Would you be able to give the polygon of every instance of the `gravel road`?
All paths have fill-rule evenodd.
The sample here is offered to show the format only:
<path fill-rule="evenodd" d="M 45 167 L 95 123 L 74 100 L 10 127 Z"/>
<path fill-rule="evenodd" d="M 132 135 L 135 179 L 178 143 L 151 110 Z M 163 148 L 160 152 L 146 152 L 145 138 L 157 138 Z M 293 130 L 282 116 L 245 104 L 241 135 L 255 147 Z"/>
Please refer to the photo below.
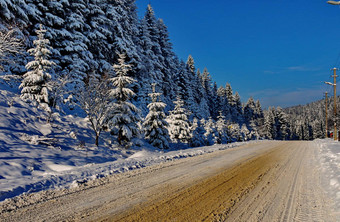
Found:
<path fill-rule="evenodd" d="M 71 190 L 41 192 L 32 195 L 18 202 L 0 206 L 0 221 L 336 221 L 330 202 L 320 187 L 320 174 L 318 164 L 318 150 L 313 142 L 306 142 L 264 141 L 194 157 L 178 160 L 101 179 Z"/>

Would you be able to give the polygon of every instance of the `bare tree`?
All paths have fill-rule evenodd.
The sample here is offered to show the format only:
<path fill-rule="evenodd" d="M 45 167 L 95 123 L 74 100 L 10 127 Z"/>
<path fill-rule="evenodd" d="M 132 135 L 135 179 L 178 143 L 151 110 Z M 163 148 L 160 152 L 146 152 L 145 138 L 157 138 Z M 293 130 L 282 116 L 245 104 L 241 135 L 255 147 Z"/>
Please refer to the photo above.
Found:
<path fill-rule="evenodd" d="M 51 104 L 51 109 L 47 112 L 49 112 L 49 116 L 48 117 L 47 122 L 50 122 L 52 118 L 53 110 L 54 109 L 61 110 L 60 106 L 59 106 L 63 101 L 64 94 L 68 91 L 67 90 L 65 86 L 70 82 L 71 82 L 69 73 L 62 76 L 60 76 L 50 81 L 49 80 L 48 86 L 49 92 L 50 90 Z"/>
<path fill-rule="evenodd" d="M 0 61 L 7 61 L 6 57 L 11 54 L 23 53 L 23 45 L 22 40 L 16 37 L 17 30 L 16 29 L 12 29 L 8 31 L 0 31 Z M 0 63 L 0 68 L 2 68 L 1 65 Z"/>
<path fill-rule="evenodd" d="M 79 96 L 79 100 L 81 107 L 85 112 L 91 124 L 92 128 L 95 132 L 96 135 L 95 140 L 96 147 L 99 145 L 99 137 L 104 127 L 108 121 L 108 114 L 110 110 L 110 99 L 108 85 L 108 81 L 104 80 L 99 81 L 94 78 L 90 78 L 88 82 L 82 91 Z"/>

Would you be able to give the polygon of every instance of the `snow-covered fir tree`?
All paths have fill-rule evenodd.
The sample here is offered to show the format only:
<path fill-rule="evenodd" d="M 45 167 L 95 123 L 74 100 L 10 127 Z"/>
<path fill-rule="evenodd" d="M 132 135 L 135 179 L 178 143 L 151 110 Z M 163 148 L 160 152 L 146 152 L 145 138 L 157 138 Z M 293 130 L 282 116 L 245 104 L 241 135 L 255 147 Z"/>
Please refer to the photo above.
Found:
<path fill-rule="evenodd" d="M 231 138 L 232 141 L 242 141 L 242 136 L 240 130 L 240 125 L 236 123 L 237 124 L 232 124 L 228 126 L 228 128 Z"/>
<path fill-rule="evenodd" d="M 129 142 L 130 143 L 133 138 L 138 138 L 140 134 L 139 121 L 140 123 L 139 110 L 135 105 L 131 103 L 131 99 L 135 94 L 129 87 L 135 80 L 127 75 L 128 71 L 131 69 L 131 65 L 125 63 L 125 57 L 124 53 L 119 55 L 118 63 L 113 66 L 116 76 L 111 78 L 110 80 L 115 88 L 110 90 L 110 95 L 114 101 L 112 105 L 112 111 L 110 120 L 109 124 L 112 130 L 111 132 L 118 137 L 118 144 L 123 145 L 130 146 Z"/>
<path fill-rule="evenodd" d="M 174 108 L 170 106 L 175 98 L 176 96 L 176 88 L 172 86 L 175 85 L 175 76 L 174 67 L 176 67 L 176 63 L 175 54 L 173 51 L 172 47 L 172 43 L 170 42 L 168 30 L 163 20 L 159 18 L 158 22 L 159 36 L 159 40 L 158 40 L 161 50 L 162 58 L 161 60 L 162 64 L 162 68 L 163 78 L 161 86 L 162 86 L 162 92 L 164 97 L 164 101 L 169 105 L 167 107 L 169 111 L 169 109 Z"/>
<path fill-rule="evenodd" d="M 206 131 L 204 135 L 206 139 L 206 144 L 209 145 L 217 144 L 218 142 L 218 133 L 216 128 L 216 124 L 212 117 L 208 117 L 210 118 L 206 121 L 205 120 L 204 127 L 205 131 Z"/>
<path fill-rule="evenodd" d="M 249 124 L 251 123 L 249 122 L 256 119 L 256 107 L 254 99 L 251 97 L 250 97 L 247 102 L 243 110 L 244 118 L 246 123 Z"/>
<path fill-rule="evenodd" d="M 49 89 L 48 82 L 51 78 L 50 72 L 52 67 L 56 65 L 54 62 L 49 60 L 51 53 L 51 48 L 49 45 L 49 40 L 45 38 L 46 31 L 41 24 L 38 30 L 36 30 L 37 36 L 38 34 L 38 39 L 33 42 L 36 47 L 28 50 L 28 51 L 33 57 L 34 55 L 34 60 L 26 64 L 26 69 L 29 70 L 24 76 L 23 80 L 19 88 L 22 88 L 21 93 L 21 97 L 23 100 L 32 102 L 33 104 L 38 103 L 47 109 L 49 102 Z"/>
<path fill-rule="evenodd" d="M 199 119 L 208 118 L 209 114 L 210 116 L 209 109 L 209 108 L 205 92 L 205 90 L 203 87 L 202 77 L 199 69 L 197 69 L 196 76 L 196 80 L 193 84 L 193 88 L 196 89 L 195 98 L 198 108 L 197 114 Z"/>
<path fill-rule="evenodd" d="M 254 140 L 258 140 L 261 137 L 259 132 L 259 128 L 256 124 L 254 120 L 250 121 L 249 125 L 250 135 L 250 139 Z"/>
<path fill-rule="evenodd" d="M 217 105 L 217 109 L 221 111 L 224 116 L 228 113 L 229 109 L 227 101 L 226 96 L 225 97 L 226 92 L 225 88 L 222 86 L 220 86 L 217 91 L 217 97 L 218 95 L 217 101 L 218 99 Z"/>
<path fill-rule="evenodd" d="M 289 137 L 289 127 L 287 117 L 282 108 L 280 107 L 279 106 L 276 110 L 276 121 L 277 135 L 277 139 L 282 140 L 287 140 Z"/>
<path fill-rule="evenodd" d="M 193 121 L 191 128 L 192 135 L 190 141 L 190 146 L 193 147 L 197 147 L 206 145 L 206 139 L 204 135 L 205 134 L 205 130 L 203 125 L 202 125 L 201 121 L 200 121 L 196 118 L 194 118 Z"/>
<path fill-rule="evenodd" d="M 139 85 L 138 98 L 138 102 L 143 112 L 147 113 L 147 105 L 149 101 L 148 93 L 144 93 L 151 89 L 150 82 L 157 83 L 162 89 L 163 87 L 162 81 L 165 77 L 161 70 L 162 70 L 163 66 L 162 51 L 159 42 L 160 37 L 159 32 L 159 23 L 155 16 L 153 9 L 149 4 L 145 14 L 139 25 L 139 36 L 138 45 L 141 55 L 141 61 L 138 73 L 140 80 L 138 83 Z"/>
<path fill-rule="evenodd" d="M 244 115 L 243 115 L 241 99 L 237 91 L 234 96 L 234 107 L 233 120 L 239 123 L 245 122 L 244 121 Z"/>
<path fill-rule="evenodd" d="M 111 6 L 107 1 L 99 0 L 88 0 L 86 4 L 86 9 L 83 10 L 83 15 L 88 26 L 86 28 L 85 33 L 84 33 L 87 39 L 86 44 L 93 57 L 91 64 L 92 69 L 99 70 L 97 71 L 101 74 L 110 69 L 110 63 L 112 60 L 107 59 L 113 50 L 112 45 L 109 41 L 109 39 L 112 35 L 112 31 L 110 29 L 112 22 L 105 14 L 105 10 Z"/>
<path fill-rule="evenodd" d="M 235 111 L 235 100 L 233 95 L 233 91 L 231 86 L 228 82 L 225 87 L 225 91 L 226 103 L 229 105 L 226 108 L 226 119 L 232 121 Z"/>
<path fill-rule="evenodd" d="M 243 139 L 243 141 L 247 141 L 251 139 L 251 133 L 247 127 L 246 124 L 242 124 L 242 126 L 240 132 Z"/>
<path fill-rule="evenodd" d="M 179 72 L 177 75 L 176 81 L 177 85 L 177 94 L 184 102 L 185 107 L 190 113 L 191 115 L 194 111 L 194 100 L 193 96 L 192 85 L 190 81 L 192 79 L 188 76 L 191 76 L 188 69 L 187 68 L 186 64 L 182 61 L 181 61 L 178 67 Z"/>
<path fill-rule="evenodd" d="M 192 56 L 193 55 L 189 55 L 187 59 L 187 62 L 186 62 L 188 69 L 191 73 L 195 74 L 195 69 L 196 71 L 194 60 Z"/>
<path fill-rule="evenodd" d="M 272 107 L 269 107 L 267 112 L 266 113 L 264 123 L 265 130 L 265 134 L 266 138 L 271 139 L 276 139 L 276 133 L 275 116 Z"/>
<path fill-rule="evenodd" d="M 159 97 L 161 96 L 161 93 L 156 93 L 155 86 L 156 88 L 156 84 L 153 84 L 153 92 L 149 94 L 151 98 L 152 102 L 148 105 L 149 112 L 147 116 L 145 118 L 143 125 L 145 129 L 145 138 L 148 140 L 150 144 L 161 149 L 168 149 L 169 147 L 169 142 L 170 140 L 168 130 L 167 131 L 168 124 L 165 119 L 165 115 L 164 110 L 166 104 L 161 101 Z"/>
<path fill-rule="evenodd" d="M 225 120 L 225 115 L 224 117 L 221 110 L 219 113 L 218 119 L 216 123 L 216 128 L 218 135 L 218 139 L 217 143 L 222 144 L 224 144 L 230 142 L 230 139 L 228 133 L 228 128 L 227 124 Z"/>
<path fill-rule="evenodd" d="M 190 124 L 188 120 L 188 116 L 187 111 L 184 107 L 184 102 L 185 101 L 181 100 L 180 96 L 177 96 L 177 100 L 175 101 L 174 102 L 175 106 L 173 110 L 169 112 L 171 113 L 170 114 L 167 119 L 167 120 L 169 124 L 169 131 L 170 137 L 172 141 L 178 143 L 178 142 L 187 143 L 190 141 L 191 135 L 190 128 Z"/>

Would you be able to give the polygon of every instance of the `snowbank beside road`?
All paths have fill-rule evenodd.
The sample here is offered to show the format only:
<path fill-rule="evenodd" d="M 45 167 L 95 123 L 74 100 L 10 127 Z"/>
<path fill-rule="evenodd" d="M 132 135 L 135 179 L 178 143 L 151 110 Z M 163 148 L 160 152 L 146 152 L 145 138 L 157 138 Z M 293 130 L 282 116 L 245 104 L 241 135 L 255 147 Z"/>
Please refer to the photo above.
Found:
<path fill-rule="evenodd" d="M 69 150 L 67 151 L 41 148 L 37 147 L 31 148 L 23 146 L 7 153 L 1 153 L 0 170 L 1 179 L 0 188 L 0 201 L 16 196 L 25 192 L 35 192 L 48 189 L 67 188 L 77 186 L 91 180 L 114 174 L 128 171 L 177 159 L 190 157 L 238 146 L 245 143 L 234 143 L 226 145 L 218 145 L 181 150 L 163 152 L 156 150 L 132 150 L 126 151 L 117 149 L 115 150 L 89 150 L 86 155 L 84 151 Z M 127 154 L 122 157 L 122 153 Z M 21 155 L 25 152 L 25 156 Z"/>
<path fill-rule="evenodd" d="M 340 214 L 340 156 L 340 142 L 329 139 L 323 140 L 315 140 L 315 141 L 320 149 L 320 158 L 322 173 L 322 182 L 323 188 L 327 191 L 330 196 L 335 202 L 335 209 L 339 209 L 338 210 Z"/>

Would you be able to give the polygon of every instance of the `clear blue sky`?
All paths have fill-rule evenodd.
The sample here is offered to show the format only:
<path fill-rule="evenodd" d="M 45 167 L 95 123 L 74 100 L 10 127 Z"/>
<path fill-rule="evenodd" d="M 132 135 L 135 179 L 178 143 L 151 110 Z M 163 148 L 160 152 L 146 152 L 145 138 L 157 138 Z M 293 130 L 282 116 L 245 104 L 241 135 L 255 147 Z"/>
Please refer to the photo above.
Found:
<path fill-rule="evenodd" d="M 322 81 L 331 81 L 331 73 L 330 69 L 336 66 L 340 68 L 340 7 L 327 4 L 325 0 L 263 0 L 259 1 L 249 0 L 157 0 L 136 0 L 140 17 L 144 16 L 147 4 L 151 3 L 157 17 L 163 19 L 168 28 L 175 53 L 185 62 L 189 53 L 194 57 L 196 68 L 202 69 L 207 67 L 213 79 L 220 86 L 228 82 L 232 85 L 233 90 L 239 92 L 244 103 L 250 96 L 260 100 L 263 107 L 274 106 L 286 107 L 291 105 L 304 104 L 323 98 L 323 92 L 327 91 L 332 92 L 332 88 L 322 83 Z"/>

